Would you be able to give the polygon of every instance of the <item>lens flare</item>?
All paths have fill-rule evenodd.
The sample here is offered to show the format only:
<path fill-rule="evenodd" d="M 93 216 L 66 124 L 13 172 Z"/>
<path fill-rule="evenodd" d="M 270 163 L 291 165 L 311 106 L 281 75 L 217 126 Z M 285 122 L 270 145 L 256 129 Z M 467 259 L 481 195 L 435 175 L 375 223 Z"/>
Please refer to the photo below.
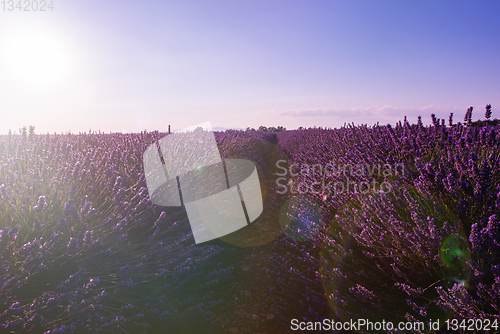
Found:
<path fill-rule="evenodd" d="M 280 224 L 285 234 L 289 238 L 298 241 L 303 241 L 308 240 L 316 236 L 323 226 L 323 218 L 318 206 L 314 200 L 308 197 L 302 196 L 289 198 L 282 206 L 280 212 Z"/>
<path fill-rule="evenodd" d="M 451 235 L 444 239 L 440 248 L 440 257 L 442 261 L 454 275 L 458 281 L 462 282 L 467 275 L 466 270 L 467 266 L 467 262 L 470 258 L 470 252 L 467 243 L 465 239 L 459 235 Z"/>
<path fill-rule="evenodd" d="M 219 142 L 219 150 L 223 159 L 246 159 L 254 162 L 256 166 L 259 177 L 264 208 L 262 214 L 253 222 L 247 226 L 237 231 L 222 237 L 220 239 L 225 242 L 232 245 L 242 247 L 255 247 L 267 244 L 278 238 L 283 232 L 279 224 L 279 212 L 282 199 L 276 191 L 276 173 L 280 171 L 276 166 L 276 161 L 288 159 L 288 156 L 275 144 L 270 141 L 263 138 L 241 136 L 236 132 L 229 132 L 229 135 L 225 134 L 225 140 Z M 220 140 L 219 133 L 215 133 L 216 139 Z"/>

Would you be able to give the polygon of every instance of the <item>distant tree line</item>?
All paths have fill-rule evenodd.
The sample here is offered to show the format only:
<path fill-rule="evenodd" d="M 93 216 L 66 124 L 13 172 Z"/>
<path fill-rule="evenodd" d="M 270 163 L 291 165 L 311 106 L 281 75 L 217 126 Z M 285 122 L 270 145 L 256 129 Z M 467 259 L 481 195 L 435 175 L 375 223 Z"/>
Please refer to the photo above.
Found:
<path fill-rule="evenodd" d="M 274 127 L 259 126 L 259 127 L 257 130 L 253 128 L 248 127 L 247 126 L 246 131 L 259 131 L 274 132 L 278 132 L 285 131 L 286 129 L 286 128 L 282 126 Z"/>

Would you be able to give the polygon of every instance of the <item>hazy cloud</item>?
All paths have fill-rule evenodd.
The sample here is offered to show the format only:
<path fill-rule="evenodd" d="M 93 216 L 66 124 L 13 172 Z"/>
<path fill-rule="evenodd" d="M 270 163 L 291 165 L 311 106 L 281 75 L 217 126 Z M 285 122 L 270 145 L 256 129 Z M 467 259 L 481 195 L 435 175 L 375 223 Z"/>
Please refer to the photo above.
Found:
<path fill-rule="evenodd" d="M 313 109 L 293 110 L 278 112 L 277 114 L 282 117 L 288 117 L 306 119 L 330 119 L 336 122 L 353 122 L 357 123 L 396 122 L 404 119 L 404 116 L 407 116 L 410 122 L 415 122 L 417 117 L 420 115 L 426 124 L 430 122 L 430 115 L 434 113 L 438 118 L 442 118 L 447 120 L 450 113 L 454 112 L 454 122 L 460 121 L 463 116 L 461 112 L 464 114 L 467 107 L 461 108 L 453 106 L 437 104 L 433 104 L 418 108 L 397 108 L 390 105 L 386 105 L 381 107 L 377 106 L 373 106 L 364 108 L 333 108 Z"/>

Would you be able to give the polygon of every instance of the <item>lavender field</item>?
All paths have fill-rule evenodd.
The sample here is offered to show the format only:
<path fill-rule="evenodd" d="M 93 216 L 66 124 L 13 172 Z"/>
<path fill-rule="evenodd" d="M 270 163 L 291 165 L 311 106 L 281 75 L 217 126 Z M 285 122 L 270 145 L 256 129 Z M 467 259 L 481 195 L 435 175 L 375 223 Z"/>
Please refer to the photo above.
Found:
<path fill-rule="evenodd" d="M 264 204 L 263 214 L 251 225 L 217 240 L 195 245 L 185 209 L 156 206 L 149 200 L 142 160 L 144 149 L 168 133 L 106 134 L 101 133 L 8 135 L 0 137 L 0 333 L 292 333 L 291 320 L 314 323 L 329 319 L 342 322 L 357 319 L 398 322 L 425 322 L 425 330 L 372 330 L 336 331 L 368 333 L 447 332 L 446 324 L 458 323 L 455 333 L 470 333 L 470 319 L 490 320 L 490 333 L 498 332 L 496 324 L 500 319 L 500 126 L 484 122 L 483 126 L 445 124 L 434 118 L 433 125 L 410 124 L 406 119 L 396 125 L 348 126 L 337 129 L 314 128 L 277 132 L 228 130 L 214 133 L 222 158 L 244 158 L 255 162 L 260 178 Z M 428 322 L 440 320 L 440 329 L 429 329 Z M 339 188 L 350 181 L 351 189 Z M 472 332 L 486 332 L 476 326 Z"/>

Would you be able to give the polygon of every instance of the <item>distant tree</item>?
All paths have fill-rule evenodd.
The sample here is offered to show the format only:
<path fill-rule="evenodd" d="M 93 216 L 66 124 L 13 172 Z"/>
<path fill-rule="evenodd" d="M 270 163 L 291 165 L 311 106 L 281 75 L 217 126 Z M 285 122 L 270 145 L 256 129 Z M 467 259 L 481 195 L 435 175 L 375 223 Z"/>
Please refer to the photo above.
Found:
<path fill-rule="evenodd" d="M 423 127 L 422 117 L 420 115 L 418 116 L 418 120 L 417 124 L 419 127 Z"/>
<path fill-rule="evenodd" d="M 449 125 L 450 127 L 453 126 L 453 113 L 450 113 L 449 120 Z"/>
<path fill-rule="evenodd" d="M 10 143 L 12 139 L 12 133 L 11 129 L 9 129 L 8 134 L 8 138 Z"/>
<path fill-rule="evenodd" d="M 281 126 L 275 127 L 271 126 L 271 127 L 260 126 L 258 129 L 259 131 L 274 132 L 278 132 L 285 131 L 286 129 L 285 127 Z"/>
<path fill-rule="evenodd" d="M 274 127 L 273 126 L 269 127 L 263 126 L 259 126 L 258 130 L 260 131 L 273 132 L 278 132 L 285 131 L 286 129 L 286 128 L 282 126 Z M 255 131 L 255 129 L 251 128 L 247 128 L 247 131 Z M 302 130 L 302 127 L 301 128 Z"/>
<path fill-rule="evenodd" d="M 491 117 L 492 114 L 491 109 L 491 104 L 487 104 L 489 105 L 486 105 L 485 110 L 486 108 L 485 117 L 488 122 L 489 121 Z"/>

